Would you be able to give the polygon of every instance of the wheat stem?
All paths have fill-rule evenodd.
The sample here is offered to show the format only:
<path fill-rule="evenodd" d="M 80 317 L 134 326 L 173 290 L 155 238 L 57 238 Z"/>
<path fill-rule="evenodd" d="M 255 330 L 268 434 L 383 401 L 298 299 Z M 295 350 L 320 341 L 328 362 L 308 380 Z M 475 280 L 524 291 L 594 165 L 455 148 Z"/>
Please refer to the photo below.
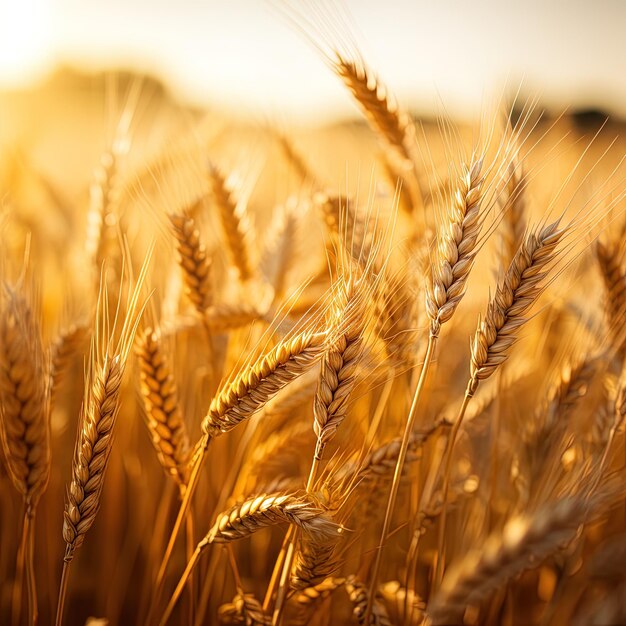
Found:
<path fill-rule="evenodd" d="M 67 592 L 70 568 L 71 566 L 71 557 L 70 560 L 64 560 L 57 604 L 57 609 L 55 622 L 55 626 L 62 626 L 63 622 L 64 609 Z"/>
<path fill-rule="evenodd" d="M 172 555 L 175 544 L 183 523 L 189 510 L 192 498 L 197 486 L 199 475 L 206 456 L 210 441 L 210 438 L 205 436 L 197 453 L 188 482 L 182 499 L 174 526 L 170 534 L 167 546 L 160 565 L 155 584 L 155 593 L 153 599 L 151 608 L 148 613 L 147 623 L 149 623 L 162 589 L 168 564 Z"/>
<path fill-rule="evenodd" d="M 282 569 L 278 568 L 278 561 L 274 571 L 281 571 L 276 602 L 272 618 L 272 626 L 277 626 L 280 622 L 284 608 L 289 588 L 289 578 L 295 556 L 295 549 L 298 536 L 298 529 L 295 525 L 291 525 L 289 530 L 285 537 L 283 550 L 286 543 L 287 547 L 284 562 Z M 321 454 L 316 454 L 313 458 L 306 487 L 306 492 L 310 493 L 315 482 L 321 461 Z M 270 598 L 274 594 L 270 584 L 268 588 L 268 594 Z M 271 580 L 276 580 L 274 573 Z"/>
<path fill-rule="evenodd" d="M 468 406 L 473 394 L 468 387 L 464 396 L 462 404 L 457 417 L 453 425 L 448 439 L 446 445 L 446 450 L 444 453 L 444 469 L 442 493 L 442 509 L 440 517 L 438 536 L 438 540 L 437 563 L 433 583 L 436 587 L 442 580 L 445 563 L 445 536 L 447 509 L 447 504 L 451 466 L 454 446 Z"/>
<path fill-rule="evenodd" d="M 173 593 L 159 622 L 159 626 L 164 626 L 166 625 L 189 578 L 198 560 L 202 551 L 201 545 L 199 543 L 188 561 L 184 571 Z"/>
<path fill-rule="evenodd" d="M 28 540 L 28 528 L 25 514 L 23 520 L 22 531 L 18 548 L 16 561 L 15 578 L 12 591 L 11 614 L 11 622 L 13 626 L 17 626 L 20 621 L 22 606 L 23 590 L 26 556 L 26 548 Z"/>
<path fill-rule="evenodd" d="M 370 576 L 369 596 L 365 613 L 364 623 L 369 624 L 372 608 L 372 602 L 375 592 L 385 544 L 389 533 L 392 516 L 395 506 L 403 468 L 411 435 L 415 422 L 420 397 L 422 392 L 437 343 L 437 335 L 430 334 L 424 359 L 413 397 L 411 407 L 408 415 L 396 464 L 393 479 L 387 501 L 385 515 L 373 567 Z"/>
<path fill-rule="evenodd" d="M 35 515 L 34 511 L 27 507 L 24 516 L 24 521 L 25 533 L 27 537 L 25 549 L 25 568 L 27 585 L 28 603 L 28 623 L 33 626 L 37 625 L 38 619 L 38 610 L 34 558 L 34 541 Z"/>

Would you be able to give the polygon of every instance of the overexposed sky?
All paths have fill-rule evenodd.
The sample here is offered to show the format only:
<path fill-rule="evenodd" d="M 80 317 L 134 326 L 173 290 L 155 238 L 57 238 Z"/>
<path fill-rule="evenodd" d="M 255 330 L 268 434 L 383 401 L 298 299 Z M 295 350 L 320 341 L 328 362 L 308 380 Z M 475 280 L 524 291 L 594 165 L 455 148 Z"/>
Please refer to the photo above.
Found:
<path fill-rule="evenodd" d="M 58 63 L 70 63 L 86 69 L 128 66 L 154 72 L 194 102 L 215 101 L 245 110 L 296 118 L 312 114 L 349 113 L 352 105 L 341 86 L 317 54 L 280 14 L 280 0 L 0 0 L 0 87 L 21 86 L 51 70 Z M 596 105 L 626 115 L 626 0 L 414 0 L 341 0 L 351 15 L 351 24 L 367 60 L 402 101 L 425 111 L 444 104 L 451 113 L 473 113 L 494 90 L 506 83 L 516 87 L 522 80 L 529 91 L 558 106 Z M 290 0 L 289 4 L 306 14 L 312 0 Z M 328 5 L 332 0 L 315 0 Z"/>

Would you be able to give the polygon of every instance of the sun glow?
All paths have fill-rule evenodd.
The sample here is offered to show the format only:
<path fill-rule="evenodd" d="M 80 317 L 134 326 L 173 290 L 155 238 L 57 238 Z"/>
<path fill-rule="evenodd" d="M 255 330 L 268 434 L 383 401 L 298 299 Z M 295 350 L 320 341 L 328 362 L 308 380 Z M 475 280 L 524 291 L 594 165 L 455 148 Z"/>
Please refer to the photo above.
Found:
<path fill-rule="evenodd" d="M 49 24 L 49 6 L 46 0 L 20 0 L 15 2 L 11 1 L 0 3 L 0 82 L 5 85 L 20 86 L 30 83 L 35 75 L 39 74 L 46 69 L 49 60 L 50 48 L 48 22 Z"/>

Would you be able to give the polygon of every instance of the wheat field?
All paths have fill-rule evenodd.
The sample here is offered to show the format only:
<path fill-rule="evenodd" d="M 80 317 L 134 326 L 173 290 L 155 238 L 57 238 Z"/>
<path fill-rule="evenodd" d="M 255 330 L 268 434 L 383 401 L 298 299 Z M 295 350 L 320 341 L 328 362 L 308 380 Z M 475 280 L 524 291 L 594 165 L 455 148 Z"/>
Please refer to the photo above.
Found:
<path fill-rule="evenodd" d="M 317 41 L 324 60 L 363 114 L 363 120 L 309 127 L 245 120 L 184 106 L 154 80 L 123 73 L 87 78 L 66 71 L 37 90 L 3 96 L 0 166 L 0 623 L 73 625 L 257 624 L 288 625 L 626 625 L 626 453 L 624 421 L 626 414 L 626 139 L 620 123 L 543 112 L 536 100 L 498 96 L 475 124 L 413 118 L 355 48 Z"/>

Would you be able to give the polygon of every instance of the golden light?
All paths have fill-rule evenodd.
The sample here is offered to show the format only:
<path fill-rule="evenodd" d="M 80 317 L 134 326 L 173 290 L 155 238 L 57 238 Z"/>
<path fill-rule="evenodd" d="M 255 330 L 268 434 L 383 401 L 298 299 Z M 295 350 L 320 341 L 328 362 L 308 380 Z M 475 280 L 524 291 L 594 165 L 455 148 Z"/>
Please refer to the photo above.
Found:
<path fill-rule="evenodd" d="M 48 22 L 49 14 L 49 4 L 44 0 L 21 0 L 17 2 L 8 2 L 0 3 L 0 83 L 5 85 L 20 86 L 32 83 L 33 76 L 45 69 L 50 53 Z"/>

